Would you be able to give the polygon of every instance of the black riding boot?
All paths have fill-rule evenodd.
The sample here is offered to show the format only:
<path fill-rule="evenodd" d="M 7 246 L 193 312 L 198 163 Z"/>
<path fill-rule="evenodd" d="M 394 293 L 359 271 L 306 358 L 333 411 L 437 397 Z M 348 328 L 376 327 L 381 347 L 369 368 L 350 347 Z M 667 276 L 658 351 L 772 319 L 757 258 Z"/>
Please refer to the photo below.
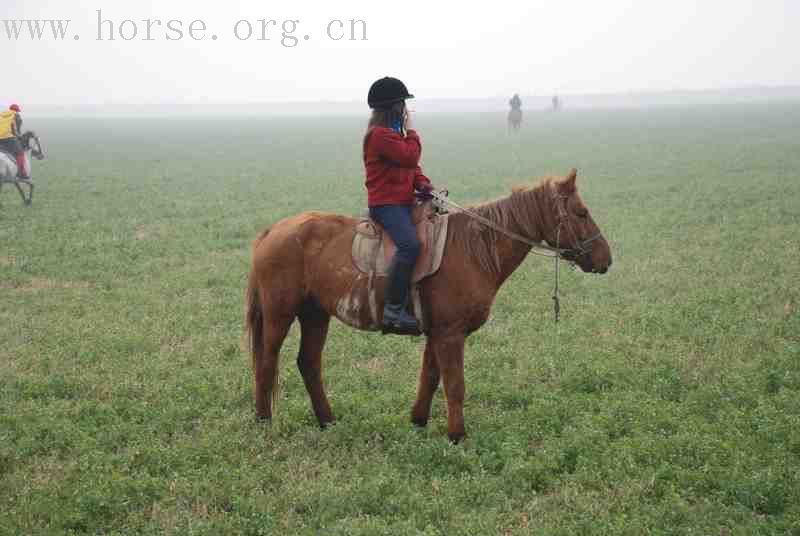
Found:
<path fill-rule="evenodd" d="M 414 266 L 393 260 L 390 266 L 386 283 L 385 302 L 383 313 L 383 333 L 391 333 L 403 335 L 421 335 L 417 320 L 405 311 L 406 307 L 411 279 Z"/>

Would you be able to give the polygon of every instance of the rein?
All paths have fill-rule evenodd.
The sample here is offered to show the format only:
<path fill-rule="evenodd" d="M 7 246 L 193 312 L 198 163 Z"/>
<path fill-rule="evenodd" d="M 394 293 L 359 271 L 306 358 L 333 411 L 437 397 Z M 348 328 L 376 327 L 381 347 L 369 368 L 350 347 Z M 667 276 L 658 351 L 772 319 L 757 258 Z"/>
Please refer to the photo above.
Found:
<path fill-rule="evenodd" d="M 556 247 L 551 246 L 543 242 L 536 242 L 524 236 L 509 230 L 484 217 L 472 210 L 461 206 L 449 199 L 446 193 L 432 191 L 428 193 L 442 206 L 447 205 L 488 227 L 512 239 L 527 245 L 531 248 L 531 252 L 537 255 L 554 258 L 555 270 L 555 280 L 552 298 L 554 303 L 554 314 L 555 322 L 559 322 L 560 312 L 559 281 L 559 260 L 563 258 L 574 268 L 575 261 L 581 256 L 590 252 L 592 248 L 591 244 L 602 236 L 599 232 L 584 240 L 581 240 L 566 216 L 566 211 L 560 204 L 556 203 L 559 221 L 556 230 Z M 573 248 L 559 248 L 561 230 L 562 226 L 567 227 L 573 236 L 575 243 Z M 553 200 L 566 199 L 566 196 L 556 196 Z"/>
<path fill-rule="evenodd" d="M 512 239 L 525 244 L 532 248 L 532 253 L 547 257 L 561 257 L 572 263 L 579 257 L 591 251 L 591 243 L 602 237 L 599 232 L 587 239 L 580 240 L 577 234 L 569 223 L 566 224 L 575 239 L 575 248 L 566 248 L 554 247 L 542 242 L 536 242 L 524 236 L 509 230 L 482 216 L 471 209 L 463 207 L 452 201 L 441 193 L 431 191 L 430 195 L 441 204 L 447 205 L 459 212 L 463 213 L 490 228 Z M 561 227 L 567 219 L 563 210 L 559 205 L 559 224 L 557 230 L 557 244 Z"/>

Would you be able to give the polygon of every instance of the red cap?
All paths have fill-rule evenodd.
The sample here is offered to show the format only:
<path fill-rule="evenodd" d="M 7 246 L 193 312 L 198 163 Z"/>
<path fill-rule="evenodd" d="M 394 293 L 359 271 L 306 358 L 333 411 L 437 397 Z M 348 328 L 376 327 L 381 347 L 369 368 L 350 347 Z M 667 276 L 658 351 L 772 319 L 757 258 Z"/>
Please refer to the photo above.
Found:
<path fill-rule="evenodd" d="M 20 106 L 17 104 L 13 104 L 8 109 L 19 113 L 21 112 Z"/>

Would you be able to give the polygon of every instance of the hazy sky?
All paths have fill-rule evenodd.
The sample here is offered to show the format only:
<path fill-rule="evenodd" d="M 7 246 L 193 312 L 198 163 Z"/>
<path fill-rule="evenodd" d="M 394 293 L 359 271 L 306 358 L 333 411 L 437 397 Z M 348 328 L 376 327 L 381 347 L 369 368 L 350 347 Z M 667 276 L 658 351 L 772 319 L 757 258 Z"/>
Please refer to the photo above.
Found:
<path fill-rule="evenodd" d="M 755 85 L 800 85 L 800 0 L 645 0 L 482 2 L 339 0 L 324 2 L 222 0 L 209 5 L 186 1 L 52 0 L 0 0 L 0 55 L 4 63 L 0 102 L 19 101 L 29 104 L 220 102 L 294 100 L 361 100 L 373 79 L 389 74 L 402 78 L 419 98 L 505 96 L 509 94 L 591 93 L 639 90 L 707 89 Z M 41 40 L 32 40 L 24 27 L 18 41 L 7 37 L 3 19 L 71 19 L 66 40 L 54 40 L 48 26 Z M 296 47 L 281 46 L 281 27 L 285 19 L 301 20 L 294 33 Z M 365 20 L 367 40 L 349 41 L 349 19 Z M 253 26 L 253 37 L 239 41 L 234 34 L 234 24 L 243 18 Z M 109 41 L 109 24 L 103 25 L 104 41 L 97 41 L 97 10 L 114 25 L 115 41 Z M 120 25 L 127 18 L 136 22 L 137 37 L 127 42 L 120 37 Z M 196 42 L 187 35 L 190 22 L 200 18 L 208 28 Z M 180 19 L 184 39 L 168 41 L 167 21 Z M 347 35 L 337 42 L 326 35 L 328 24 L 336 19 L 345 22 L 342 29 L 334 22 L 332 36 Z M 268 41 L 261 41 L 261 19 L 277 21 L 266 25 Z M 151 25 L 151 41 L 145 41 L 148 18 L 162 21 Z M 239 37 L 246 37 L 247 24 L 239 23 Z M 128 38 L 133 34 L 133 23 L 125 23 Z"/>

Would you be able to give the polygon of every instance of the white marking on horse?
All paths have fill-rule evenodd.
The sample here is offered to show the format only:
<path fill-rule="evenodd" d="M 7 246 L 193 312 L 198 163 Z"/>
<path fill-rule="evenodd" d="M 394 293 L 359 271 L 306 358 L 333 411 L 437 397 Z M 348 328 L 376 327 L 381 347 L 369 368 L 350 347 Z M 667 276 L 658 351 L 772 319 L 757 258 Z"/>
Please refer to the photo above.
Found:
<path fill-rule="evenodd" d="M 374 279 L 370 278 L 367 291 L 368 295 L 368 301 L 370 309 L 370 316 L 372 323 L 372 325 L 377 327 L 378 323 L 378 314 L 377 299 L 376 290 L 374 284 Z"/>
<path fill-rule="evenodd" d="M 346 295 L 339 298 L 336 305 L 336 316 L 345 323 L 355 328 L 367 330 L 375 330 L 379 329 L 377 317 L 377 307 L 375 290 L 367 278 L 359 277 Z M 363 315 L 366 306 L 368 315 Z"/>
<path fill-rule="evenodd" d="M 363 328 L 360 318 L 361 303 L 354 289 L 351 289 L 351 291 L 337 300 L 337 317 L 352 327 Z"/>

